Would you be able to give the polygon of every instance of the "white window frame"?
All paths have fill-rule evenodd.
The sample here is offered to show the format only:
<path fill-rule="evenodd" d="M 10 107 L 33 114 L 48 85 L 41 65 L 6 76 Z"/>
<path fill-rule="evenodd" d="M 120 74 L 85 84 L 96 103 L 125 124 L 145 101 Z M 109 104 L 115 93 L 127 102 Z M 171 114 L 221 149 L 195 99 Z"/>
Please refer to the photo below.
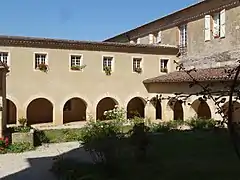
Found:
<path fill-rule="evenodd" d="M 35 58 L 37 54 L 45 54 L 46 56 L 45 63 L 48 67 L 49 66 L 48 55 L 48 53 L 46 52 L 34 52 L 33 55 L 33 67 L 34 71 L 41 71 L 37 68 L 35 68 L 36 59 Z"/>
<path fill-rule="evenodd" d="M 74 56 L 80 56 L 81 57 L 80 62 L 80 66 L 84 65 L 83 64 L 83 54 L 75 54 L 71 53 L 70 55 L 69 53 L 69 71 L 72 72 L 82 72 L 83 70 L 84 69 L 78 70 L 72 70 L 71 67 L 72 67 L 71 64 L 71 57 Z"/>
<path fill-rule="evenodd" d="M 139 38 L 137 38 L 137 44 L 140 44 L 141 43 L 141 39 Z"/>
<path fill-rule="evenodd" d="M 0 53 L 8 53 L 7 61 L 7 65 L 10 69 L 11 62 L 10 53 L 10 51 L 6 50 L 1 50 L 0 48 Z"/>
<path fill-rule="evenodd" d="M 101 67 L 102 70 L 101 71 L 105 73 L 106 72 L 102 69 L 104 68 L 103 63 L 104 57 L 111 57 L 112 58 L 111 69 L 112 74 L 115 70 L 115 57 L 112 55 L 102 55 L 101 64 L 102 64 Z"/>
<path fill-rule="evenodd" d="M 178 27 L 179 31 L 179 45 L 185 47 L 187 47 L 188 43 L 188 24 L 183 24 Z M 184 36 L 183 37 L 185 38 L 182 38 L 181 32 L 183 31 Z"/>
<path fill-rule="evenodd" d="M 154 34 L 149 34 L 149 44 L 154 44 Z"/>
<path fill-rule="evenodd" d="M 159 63 L 159 72 L 162 73 L 168 73 L 169 71 L 169 65 L 170 59 L 168 58 L 160 58 Z M 166 67 L 168 72 L 164 72 L 160 71 L 162 70 L 162 62 L 163 60 L 167 60 L 167 67 Z"/>
<path fill-rule="evenodd" d="M 132 56 L 132 62 L 131 60 L 132 63 L 132 67 L 131 65 L 132 69 L 132 73 L 136 73 L 134 70 L 133 63 L 134 59 L 141 59 L 140 66 L 141 69 L 142 67 L 142 73 L 144 71 L 143 66 L 144 58 L 140 56 Z"/>
<path fill-rule="evenodd" d="M 219 38 L 220 38 L 221 24 L 220 12 L 216 12 L 218 13 L 214 13 L 212 16 L 212 20 L 213 26 L 212 33 L 214 34 L 212 34 L 214 39 Z"/>
<path fill-rule="evenodd" d="M 160 30 L 157 34 L 156 40 L 156 44 L 161 44 L 162 42 L 162 31 Z"/>

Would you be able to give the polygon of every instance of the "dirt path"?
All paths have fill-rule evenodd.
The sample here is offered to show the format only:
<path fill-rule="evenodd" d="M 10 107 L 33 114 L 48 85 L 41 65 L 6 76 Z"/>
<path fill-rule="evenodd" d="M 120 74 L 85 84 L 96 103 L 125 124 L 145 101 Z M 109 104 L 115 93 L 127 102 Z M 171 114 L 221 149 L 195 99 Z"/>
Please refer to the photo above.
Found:
<path fill-rule="evenodd" d="M 73 158 L 75 159 L 77 158 L 82 161 L 89 161 L 89 157 L 83 149 L 79 148 L 79 142 L 71 142 L 69 143 L 51 144 L 42 146 L 38 148 L 34 151 L 17 154 L 8 154 L 0 155 L 0 179 L 3 180 L 41 180 L 54 180 L 56 179 L 50 171 L 49 171 L 56 156 L 63 155 L 63 157 Z"/>

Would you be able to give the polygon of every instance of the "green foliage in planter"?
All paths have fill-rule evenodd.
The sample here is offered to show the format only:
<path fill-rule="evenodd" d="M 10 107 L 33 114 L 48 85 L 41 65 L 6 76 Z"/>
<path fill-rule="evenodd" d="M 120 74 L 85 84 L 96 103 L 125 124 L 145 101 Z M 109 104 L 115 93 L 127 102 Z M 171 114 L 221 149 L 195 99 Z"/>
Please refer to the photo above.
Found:
<path fill-rule="evenodd" d="M 87 65 L 83 65 L 81 66 L 73 66 L 72 65 L 71 70 L 76 70 L 76 71 L 84 69 L 86 66 Z"/>
<path fill-rule="evenodd" d="M 134 69 L 135 72 L 140 74 L 141 72 L 142 74 L 142 68 L 140 67 L 138 67 Z"/>
<path fill-rule="evenodd" d="M 17 127 L 13 127 L 13 131 L 16 132 L 22 132 L 22 133 L 26 132 L 30 132 L 31 129 L 33 129 L 29 126 L 15 126 Z"/>
<path fill-rule="evenodd" d="M 21 126 L 13 127 L 13 132 L 30 132 L 31 129 L 33 129 L 29 126 L 27 126 L 27 119 L 23 117 L 21 119 L 20 117 L 18 121 L 20 125 Z"/>
<path fill-rule="evenodd" d="M 217 121 L 216 121 L 213 119 L 202 119 L 200 118 L 194 117 L 190 119 L 186 122 L 193 130 L 209 129 L 214 129 L 217 125 Z"/>
<path fill-rule="evenodd" d="M 106 65 L 103 69 L 105 71 L 106 75 L 109 75 L 107 76 L 111 75 L 112 70 L 111 67 L 107 66 Z"/>
<path fill-rule="evenodd" d="M 39 70 L 45 72 L 45 73 L 48 72 L 48 65 L 41 63 L 43 64 L 39 64 L 38 67 Z"/>
<path fill-rule="evenodd" d="M 18 121 L 21 126 L 26 126 L 27 124 L 27 119 L 23 117 L 21 119 L 20 117 Z"/>
<path fill-rule="evenodd" d="M 161 72 L 167 73 L 168 71 L 168 69 L 167 68 L 163 68 L 162 67 Z"/>

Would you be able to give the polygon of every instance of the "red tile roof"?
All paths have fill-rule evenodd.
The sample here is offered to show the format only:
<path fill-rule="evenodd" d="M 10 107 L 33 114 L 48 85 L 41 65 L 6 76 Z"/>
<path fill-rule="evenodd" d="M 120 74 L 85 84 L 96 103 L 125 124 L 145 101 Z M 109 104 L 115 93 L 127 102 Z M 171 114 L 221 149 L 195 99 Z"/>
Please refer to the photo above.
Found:
<path fill-rule="evenodd" d="M 208 81 L 224 81 L 229 80 L 228 74 L 225 70 L 230 68 L 228 67 L 218 67 L 220 68 L 215 68 L 199 69 L 195 71 L 190 71 L 190 75 L 196 80 L 201 82 Z M 168 74 L 159 76 L 154 78 L 147 79 L 143 81 L 144 84 L 157 83 L 174 83 L 189 82 L 193 82 L 193 80 L 189 75 L 187 72 L 181 71 L 176 71 Z"/>

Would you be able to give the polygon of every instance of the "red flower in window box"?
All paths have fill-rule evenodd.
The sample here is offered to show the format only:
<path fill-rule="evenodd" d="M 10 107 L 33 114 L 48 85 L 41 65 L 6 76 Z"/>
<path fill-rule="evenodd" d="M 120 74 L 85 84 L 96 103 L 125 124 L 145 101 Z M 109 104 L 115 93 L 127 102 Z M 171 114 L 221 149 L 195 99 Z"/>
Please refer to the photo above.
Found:
<path fill-rule="evenodd" d="M 39 63 L 38 68 L 40 71 L 47 72 L 48 70 L 48 65 L 41 63 L 43 64 L 40 64 Z"/>

